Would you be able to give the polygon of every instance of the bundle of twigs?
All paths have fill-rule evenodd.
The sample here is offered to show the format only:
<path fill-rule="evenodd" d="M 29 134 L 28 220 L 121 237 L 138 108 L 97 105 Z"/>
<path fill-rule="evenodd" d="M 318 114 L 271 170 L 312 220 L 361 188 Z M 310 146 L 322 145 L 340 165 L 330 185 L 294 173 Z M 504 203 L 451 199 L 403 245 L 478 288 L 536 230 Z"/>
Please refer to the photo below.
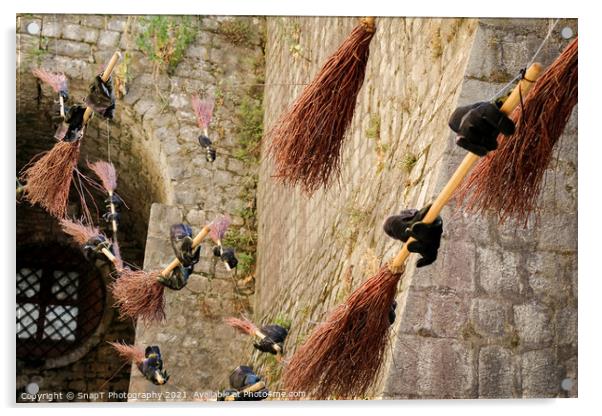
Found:
<path fill-rule="evenodd" d="M 60 109 L 60 113 L 63 118 L 65 115 L 64 105 L 64 101 L 68 96 L 68 86 L 67 79 L 64 73 L 55 73 L 47 71 L 41 68 L 36 68 L 32 70 L 32 74 L 43 82 L 47 84 L 59 95 Z"/>
<path fill-rule="evenodd" d="M 275 162 L 274 176 L 283 183 L 293 185 L 300 184 L 305 192 L 311 194 L 321 187 L 329 185 L 333 176 L 339 174 L 341 146 L 346 132 L 352 120 L 358 94 L 363 83 L 369 52 L 369 45 L 375 31 L 374 18 L 364 18 L 337 50 L 327 61 L 310 84 L 303 91 L 288 111 L 283 114 L 268 134 L 271 142 L 269 152 Z"/>
<path fill-rule="evenodd" d="M 487 212 L 497 216 L 501 224 L 509 218 L 526 224 L 532 213 L 538 213 L 538 198 L 542 188 L 546 169 L 551 161 L 554 146 L 563 132 L 578 98 L 578 41 L 576 37 L 549 68 L 543 73 L 524 100 L 524 106 L 516 109 L 511 115 L 517 126 L 515 133 L 508 137 L 502 135 L 498 136 L 499 148 L 480 160 L 471 174 L 458 190 L 456 196 L 458 204 L 465 204 L 465 208 L 469 211 L 481 213 Z"/>
<path fill-rule="evenodd" d="M 81 247 L 87 243 L 92 239 L 101 235 L 102 240 L 106 240 L 97 227 L 86 225 L 81 221 L 74 221 L 64 218 L 59 221 L 62 230 L 68 235 Z M 117 270 L 121 270 L 122 266 L 121 259 L 117 258 L 108 248 L 102 248 L 101 251 L 108 260 L 114 264 Z"/>
<path fill-rule="evenodd" d="M 208 127 L 212 119 L 213 112 L 214 108 L 214 99 L 201 99 L 198 95 L 194 94 L 191 97 L 191 102 L 195 116 L 196 116 L 197 122 L 198 127 L 201 128 L 205 136 L 209 135 L 208 134 Z"/>
<path fill-rule="evenodd" d="M 115 299 L 115 305 L 119 310 L 122 318 L 140 319 L 148 323 L 165 320 L 165 303 L 164 294 L 165 286 L 162 282 L 162 279 L 167 278 L 174 269 L 180 265 L 180 261 L 176 257 L 164 270 L 147 272 L 140 270 L 136 270 L 124 269 L 111 287 L 112 292 Z M 200 245 L 203 240 L 209 235 L 212 230 L 212 222 L 203 228 L 192 241 L 192 248 L 193 250 Z"/>
<path fill-rule="evenodd" d="M 410 237 L 398 254 L 389 264 L 382 267 L 377 274 L 367 280 L 352 293 L 345 303 L 336 308 L 323 323 L 318 326 L 302 346 L 298 348 L 285 370 L 283 376 L 285 388 L 290 391 L 304 391 L 308 396 L 318 399 L 363 397 L 369 389 L 383 362 L 387 334 L 390 323 L 388 317 L 390 308 L 394 300 L 398 283 L 402 276 L 405 262 L 410 253 L 406 247 L 415 240 Z M 433 203 L 422 221 L 427 224 L 433 222 L 479 157 L 469 152 L 450 180 Z M 525 92 L 530 88 L 531 82 L 522 80 L 500 109 L 508 115 L 519 103 L 519 89 Z M 534 80 L 539 76 L 542 67 L 538 64 L 533 64 L 527 72 L 527 79 Z"/>
<path fill-rule="evenodd" d="M 100 179 L 103 189 L 107 192 L 110 211 L 110 218 L 112 230 L 113 247 L 116 257 L 121 260 L 121 257 L 118 242 L 118 235 L 117 212 L 113 197 L 117 186 L 117 173 L 113 163 L 102 161 L 98 161 L 92 164 L 88 163 L 88 166 L 96 175 Z"/>
<path fill-rule="evenodd" d="M 121 358 L 128 362 L 132 362 L 139 367 L 145 359 L 145 354 L 144 350 L 140 347 L 123 343 L 117 342 L 108 342 L 114 348 Z"/>

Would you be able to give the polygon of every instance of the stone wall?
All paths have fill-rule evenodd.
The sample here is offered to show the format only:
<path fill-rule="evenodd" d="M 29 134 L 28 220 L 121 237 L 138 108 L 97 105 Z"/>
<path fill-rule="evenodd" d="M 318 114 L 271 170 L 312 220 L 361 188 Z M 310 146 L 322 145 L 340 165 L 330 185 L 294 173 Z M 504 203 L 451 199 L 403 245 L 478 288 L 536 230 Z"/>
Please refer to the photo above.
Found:
<path fill-rule="evenodd" d="M 280 315 L 292 320 L 292 330 L 287 343 L 290 354 L 329 312 L 401 247 L 383 235 L 381 226 L 386 217 L 406 207 L 422 207 L 434 198 L 464 155 L 454 144 L 446 121 L 456 105 L 488 99 L 525 65 L 547 32 L 548 20 L 496 19 L 475 20 L 449 19 L 378 18 L 377 31 L 371 45 L 371 54 L 352 125 L 342 151 L 342 174 L 339 183 L 308 198 L 299 192 L 273 183 L 269 159 L 262 162 L 258 192 L 259 233 L 256 320 L 270 320 Z M 541 222 L 523 229 L 512 224 L 499 226 L 494 219 L 465 216 L 461 210 L 445 209 L 442 214 L 446 226 L 437 264 L 416 272 L 411 258 L 398 297 L 398 317 L 391 339 L 391 354 L 371 396 L 394 398 L 560 397 L 577 395 L 576 282 L 576 111 L 548 174 Z M 355 25 L 355 19 L 345 18 L 269 18 L 266 57 L 265 124 L 268 129 Z M 576 21 L 561 21 L 538 59 L 548 65 L 568 42 L 559 36 L 559 29 L 569 24 L 576 33 Z M 272 387 L 277 388 L 280 370 L 261 358 L 255 363 L 271 377 Z"/>
<path fill-rule="evenodd" d="M 148 230 L 149 241 L 168 241 L 168 223 L 153 223 L 170 220 L 174 217 L 151 217 L 151 204 L 156 203 L 183 213 L 178 219 L 199 228 L 219 214 L 228 213 L 232 219 L 232 230 L 227 239 L 233 245 L 243 240 L 239 255 L 246 254 L 245 274 L 224 275 L 217 270 L 209 257 L 195 269 L 205 280 L 204 287 L 199 274 L 193 277 L 191 285 L 201 291 L 194 296 L 190 292 L 168 293 L 168 301 L 182 308 L 175 316 L 170 312 L 170 322 L 185 320 L 187 327 L 208 324 L 227 330 L 230 337 L 236 337 L 232 331 L 221 324 L 222 313 L 232 314 L 249 308 L 247 301 L 235 311 L 220 310 L 220 304 L 204 294 L 207 284 L 219 293 L 233 297 L 240 292 L 243 300 L 253 292 L 253 252 L 255 227 L 253 218 L 256 175 L 253 152 L 253 135 L 261 134 L 261 91 L 263 84 L 262 19 L 193 16 L 179 19 L 193 29 L 193 40 L 169 75 L 164 68 L 157 71 L 147 52 L 142 51 L 138 41 L 150 16 L 58 15 L 20 15 L 17 20 L 17 172 L 38 152 L 49 149 L 53 145 L 50 115 L 55 94 L 46 86 L 39 86 L 31 74 L 31 68 L 40 66 L 53 71 L 65 72 L 70 79 L 70 93 L 76 102 L 85 96 L 88 84 L 117 49 L 124 56 L 115 74 L 122 87 L 117 102 L 116 118 L 112 121 L 93 119 L 83 141 L 79 169 L 89 175 L 84 161 L 111 158 L 119 174 L 118 192 L 129 206 L 129 210 L 124 209 L 120 237 L 124 259 L 134 264 L 158 267 L 157 244 L 146 247 Z M 166 361 L 174 365 L 171 378 L 182 388 L 201 389 L 198 380 L 176 372 L 195 364 L 198 352 L 190 350 L 190 345 L 178 341 L 178 334 L 167 327 L 141 328 L 135 344 L 166 342 Z M 215 97 L 215 110 L 209 133 L 217 151 L 217 160 L 212 164 L 205 160 L 205 153 L 197 143 L 199 132 L 190 102 L 191 93 Z M 240 364 L 232 354 L 221 360 L 219 369 L 205 369 L 205 380 L 227 377 L 229 371 Z M 219 352 L 226 340 L 209 337 L 209 333 L 187 333 L 208 351 Z M 109 348 L 100 363 L 121 363 Z M 123 339 L 131 343 L 131 335 L 107 333 L 107 340 Z M 79 199 L 73 194 L 70 215 L 79 215 Z M 27 25 L 36 22 L 42 31 L 36 35 L 27 34 Z M 172 255 L 170 246 L 162 245 L 161 260 Z M 77 370 L 65 369 L 70 375 Z M 110 377 L 99 374 L 96 379 Z M 127 384 L 119 389 L 127 391 Z M 199 307 L 203 314 L 198 318 Z"/>

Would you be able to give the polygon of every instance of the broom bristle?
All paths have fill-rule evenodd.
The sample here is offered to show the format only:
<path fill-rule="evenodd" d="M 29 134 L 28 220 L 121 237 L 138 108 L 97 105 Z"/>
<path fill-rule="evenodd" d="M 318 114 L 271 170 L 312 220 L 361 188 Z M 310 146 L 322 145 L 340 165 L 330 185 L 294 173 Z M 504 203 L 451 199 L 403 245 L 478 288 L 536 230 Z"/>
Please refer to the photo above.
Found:
<path fill-rule="evenodd" d="M 145 355 L 144 350 L 140 347 L 119 342 L 108 342 L 124 360 L 133 362 L 137 365 L 141 364 L 145 360 Z"/>
<path fill-rule="evenodd" d="M 224 215 L 217 218 L 211 223 L 210 228 L 210 236 L 212 240 L 216 243 L 222 240 L 231 222 L 229 215 Z"/>
<path fill-rule="evenodd" d="M 516 108 L 511 117 L 517 126 L 516 132 L 510 137 L 498 136 L 499 148 L 481 160 L 475 167 L 470 175 L 457 191 L 456 200 L 459 205 L 465 203 L 467 211 L 477 213 L 492 213 L 498 216 L 500 224 L 509 219 L 526 224 L 531 214 L 539 214 L 538 198 L 543 185 L 545 172 L 552 158 L 553 149 L 564 129 L 577 102 L 578 84 L 578 57 L 577 38 L 575 38 L 535 84 L 525 99 L 522 111 L 520 106 Z"/>
<path fill-rule="evenodd" d="M 47 71 L 41 68 L 32 69 L 32 74 L 39 79 L 50 86 L 56 93 L 63 92 L 67 92 L 67 79 L 64 73 L 55 73 Z"/>
<path fill-rule="evenodd" d="M 66 218 L 59 221 L 61 228 L 64 232 L 73 238 L 79 245 L 83 245 L 91 238 L 99 235 L 100 233 L 99 229 L 95 227 L 84 225 L 82 221 L 72 221 Z"/>
<path fill-rule="evenodd" d="M 212 120 L 212 116 L 214 107 L 214 101 L 211 99 L 207 99 L 201 100 L 198 95 L 194 94 L 191 97 L 191 101 L 193 109 L 197 119 L 197 123 L 200 128 L 207 128 Z"/>
<path fill-rule="evenodd" d="M 245 318 L 242 319 L 231 317 L 224 319 L 225 323 L 242 333 L 250 335 L 254 335 L 257 328 L 252 322 Z"/>
<path fill-rule="evenodd" d="M 114 165 L 111 163 L 103 161 L 98 161 L 91 164 L 88 162 L 88 167 L 93 171 L 100 180 L 104 189 L 108 191 L 112 192 L 116 189 L 117 185 L 117 174 Z"/>
<path fill-rule="evenodd" d="M 397 284 L 402 274 L 392 273 L 386 265 L 354 291 L 346 302 L 337 307 L 326 320 L 318 326 L 303 345 L 297 350 L 284 371 L 283 378 L 285 389 L 289 391 L 303 391 L 309 396 L 316 399 L 339 398 L 350 398 L 364 396 L 372 384 L 384 360 L 387 335 L 390 326 L 388 314 L 395 297 Z"/>
<path fill-rule="evenodd" d="M 135 320 L 139 318 L 148 323 L 165 320 L 165 310 L 164 285 L 158 281 L 159 273 L 155 272 L 149 273 L 139 270 L 134 270 L 124 269 L 116 280 L 112 285 L 112 292 L 115 299 L 115 307 L 119 308 L 121 318 L 131 318 Z"/>
<path fill-rule="evenodd" d="M 20 177 L 26 184 L 24 192 L 24 197 L 32 204 L 39 204 L 52 215 L 58 218 L 64 218 L 66 214 L 68 196 L 73 175 L 79 156 L 80 146 L 80 141 L 74 143 L 58 142 L 55 146 L 32 165 L 25 169 Z"/>
<path fill-rule="evenodd" d="M 267 135 L 271 140 L 269 153 L 274 161 L 274 175 L 280 182 L 292 185 L 301 184 L 304 191 L 310 195 L 320 187 L 329 185 L 333 175 L 338 176 L 340 172 L 340 160 L 341 146 L 346 131 L 352 120 L 357 96 L 363 83 L 369 52 L 369 45 L 375 30 L 362 23 L 356 27 L 335 53 L 330 57 L 311 83 L 306 87 L 289 110 L 280 117 L 277 123 Z"/>

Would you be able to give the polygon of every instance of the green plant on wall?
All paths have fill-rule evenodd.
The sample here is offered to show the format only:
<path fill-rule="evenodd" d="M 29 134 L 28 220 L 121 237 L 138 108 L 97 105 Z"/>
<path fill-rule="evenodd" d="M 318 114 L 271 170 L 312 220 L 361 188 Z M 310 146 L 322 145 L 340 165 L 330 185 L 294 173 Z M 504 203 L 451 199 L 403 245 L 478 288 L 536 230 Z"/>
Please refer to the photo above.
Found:
<path fill-rule="evenodd" d="M 409 174 L 410 173 L 417 162 L 417 156 L 412 153 L 408 153 L 403 156 L 403 157 L 400 163 L 401 167 L 402 167 L 403 171 Z"/>
<path fill-rule="evenodd" d="M 288 45 L 289 52 L 293 58 L 301 58 L 311 63 L 311 59 L 307 56 L 305 48 L 301 45 L 301 27 L 299 22 L 290 17 L 281 17 L 277 22 L 285 40 Z"/>
<path fill-rule="evenodd" d="M 48 49 L 49 42 L 48 38 L 44 36 L 40 36 L 38 45 L 32 45 L 27 51 L 27 56 L 30 58 L 31 62 L 40 67 L 42 61 L 50 52 Z"/>
<path fill-rule="evenodd" d="M 157 76 L 161 70 L 165 70 L 168 74 L 172 74 L 175 69 L 184 56 L 187 48 L 194 41 L 197 31 L 197 22 L 192 16 L 151 16 L 140 19 L 141 28 L 136 41 L 137 46 L 148 58 L 154 65 L 154 72 Z"/>
<path fill-rule="evenodd" d="M 234 150 L 234 157 L 244 162 L 256 164 L 259 160 L 260 149 L 259 147 L 263 131 L 263 111 L 261 99 L 245 96 L 242 100 L 237 113 L 240 123 L 237 132 L 239 146 Z"/>
<path fill-rule="evenodd" d="M 243 45 L 248 44 L 252 41 L 253 35 L 253 29 L 249 20 L 246 18 L 240 19 L 234 18 L 220 22 L 218 28 L 218 32 L 230 43 L 234 45 Z"/>

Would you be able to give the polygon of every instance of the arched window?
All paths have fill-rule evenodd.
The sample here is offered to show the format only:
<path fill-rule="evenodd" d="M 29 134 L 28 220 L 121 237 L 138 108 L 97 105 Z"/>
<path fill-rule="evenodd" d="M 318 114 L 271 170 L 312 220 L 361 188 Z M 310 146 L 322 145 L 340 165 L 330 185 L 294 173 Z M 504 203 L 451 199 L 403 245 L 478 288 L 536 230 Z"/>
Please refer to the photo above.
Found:
<path fill-rule="evenodd" d="M 17 256 L 16 285 L 17 290 L 16 307 L 16 317 L 17 356 L 22 359 L 37 361 L 61 356 L 81 345 L 96 330 L 103 316 L 105 305 L 106 290 L 102 275 L 93 265 L 86 261 L 78 251 L 70 247 L 59 246 L 19 248 Z"/>

